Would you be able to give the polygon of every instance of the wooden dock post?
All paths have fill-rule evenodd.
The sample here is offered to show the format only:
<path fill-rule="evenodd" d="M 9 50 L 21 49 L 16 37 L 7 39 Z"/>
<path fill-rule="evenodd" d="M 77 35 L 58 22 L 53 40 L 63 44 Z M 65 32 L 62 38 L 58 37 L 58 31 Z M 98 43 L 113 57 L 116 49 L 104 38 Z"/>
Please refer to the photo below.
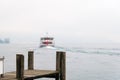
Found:
<path fill-rule="evenodd" d="M 19 80 L 24 80 L 24 56 L 21 54 L 17 54 L 16 57 L 16 78 Z"/>
<path fill-rule="evenodd" d="M 33 70 L 34 68 L 34 52 L 32 51 L 28 51 L 28 70 Z"/>
<path fill-rule="evenodd" d="M 63 52 L 61 54 L 61 78 L 60 76 L 61 80 L 66 80 L 66 54 L 67 53 Z"/>
<path fill-rule="evenodd" d="M 60 57 L 61 53 L 60 52 L 56 52 L 56 71 L 60 72 L 60 66 L 61 62 L 60 61 Z M 59 80 L 60 74 L 60 73 L 56 76 L 55 80 Z"/>
<path fill-rule="evenodd" d="M 60 77 L 60 80 L 66 80 L 66 53 L 64 52 L 57 52 L 56 59 L 56 71 L 59 71 L 59 76 L 56 77 L 56 80 L 59 80 Z"/>

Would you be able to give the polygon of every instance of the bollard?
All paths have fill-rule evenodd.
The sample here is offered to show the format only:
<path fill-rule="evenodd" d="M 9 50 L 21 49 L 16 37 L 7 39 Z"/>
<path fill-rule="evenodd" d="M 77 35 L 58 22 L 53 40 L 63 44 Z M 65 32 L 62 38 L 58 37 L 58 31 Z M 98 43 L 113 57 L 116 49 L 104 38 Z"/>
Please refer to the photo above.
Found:
<path fill-rule="evenodd" d="M 28 51 L 28 70 L 33 70 L 34 68 L 34 52 L 32 51 Z"/>
<path fill-rule="evenodd" d="M 56 54 L 57 52 L 56 57 L 56 71 L 59 71 L 59 76 L 55 78 L 57 79 L 55 80 L 59 80 L 60 77 L 60 80 L 66 80 L 66 53 L 64 52 L 57 51 Z"/>
<path fill-rule="evenodd" d="M 19 80 L 24 80 L 24 56 L 21 54 L 17 54 L 16 57 L 16 78 Z"/>

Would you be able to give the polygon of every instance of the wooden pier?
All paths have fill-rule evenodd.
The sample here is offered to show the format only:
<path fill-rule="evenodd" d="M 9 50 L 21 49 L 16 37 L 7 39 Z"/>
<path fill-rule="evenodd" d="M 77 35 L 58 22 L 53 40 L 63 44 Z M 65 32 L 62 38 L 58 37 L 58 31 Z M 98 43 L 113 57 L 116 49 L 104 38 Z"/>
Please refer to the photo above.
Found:
<path fill-rule="evenodd" d="M 64 52 L 56 52 L 56 70 L 46 70 L 34 69 L 34 53 L 33 51 L 29 51 L 28 54 L 28 70 L 24 70 L 24 55 L 20 54 L 17 54 L 16 57 L 16 71 L 10 72 L 5 73 L 3 77 L 1 78 L 0 79 L 1 80 L 32 80 L 40 78 L 54 78 L 56 80 L 66 80 L 66 53 Z"/>

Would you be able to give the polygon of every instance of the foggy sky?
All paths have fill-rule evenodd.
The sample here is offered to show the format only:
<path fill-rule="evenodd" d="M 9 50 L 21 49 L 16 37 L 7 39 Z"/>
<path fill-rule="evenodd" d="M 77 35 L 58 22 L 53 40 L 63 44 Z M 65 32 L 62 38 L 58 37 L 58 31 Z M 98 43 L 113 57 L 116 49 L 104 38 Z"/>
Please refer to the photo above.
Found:
<path fill-rule="evenodd" d="M 66 41 L 66 42 L 70 43 L 74 41 L 76 42 L 80 42 L 103 43 L 109 42 L 112 43 L 120 43 L 120 1 L 118 0 L 0 0 L 0 37 L 8 37 L 12 39 L 13 41 L 17 42 L 21 41 L 32 42 L 39 41 L 39 38 L 45 34 L 47 32 L 56 38 L 58 42 L 62 41 L 62 42 Z"/>

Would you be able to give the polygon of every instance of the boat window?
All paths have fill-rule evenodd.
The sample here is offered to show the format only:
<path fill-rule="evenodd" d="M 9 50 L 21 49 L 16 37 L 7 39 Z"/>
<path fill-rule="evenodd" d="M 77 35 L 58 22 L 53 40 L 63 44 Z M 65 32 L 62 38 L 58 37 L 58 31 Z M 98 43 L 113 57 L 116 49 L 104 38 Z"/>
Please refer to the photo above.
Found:
<path fill-rule="evenodd" d="M 41 38 L 41 40 L 53 40 L 53 38 L 47 38 L 49 37 L 45 38 Z"/>
<path fill-rule="evenodd" d="M 52 44 L 52 42 L 41 42 L 44 44 Z"/>

